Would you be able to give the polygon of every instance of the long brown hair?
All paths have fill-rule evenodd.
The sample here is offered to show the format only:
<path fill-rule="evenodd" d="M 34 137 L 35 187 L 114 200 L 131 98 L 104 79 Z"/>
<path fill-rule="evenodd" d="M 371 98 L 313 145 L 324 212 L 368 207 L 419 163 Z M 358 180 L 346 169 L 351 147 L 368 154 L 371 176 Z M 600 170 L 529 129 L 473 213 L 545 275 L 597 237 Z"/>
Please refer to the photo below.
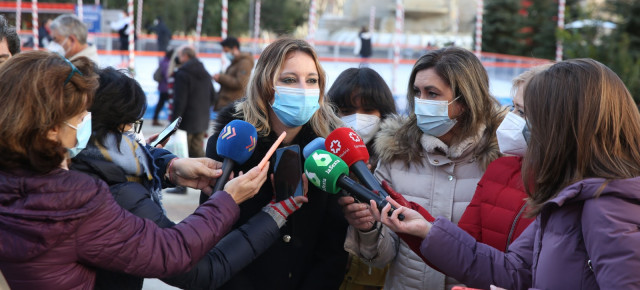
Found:
<path fill-rule="evenodd" d="M 640 176 L 640 115 L 631 95 L 619 77 L 605 65 L 590 59 L 575 59 L 560 62 L 533 77 L 524 90 L 524 101 L 531 132 L 531 139 L 524 159 L 522 176 L 531 176 L 524 179 L 533 215 L 537 214 L 545 202 L 554 197 L 566 186 L 586 178 L 597 177 L 608 179 L 620 179 Z"/>
<path fill-rule="evenodd" d="M 0 169 L 11 169 L 20 168 L 42 172 L 48 172 L 59 166 L 65 156 L 66 150 L 60 142 L 53 141 L 48 139 L 48 132 L 56 126 L 60 126 L 68 119 L 85 111 L 91 103 L 94 92 L 98 85 L 97 77 L 94 72 L 94 66 L 90 60 L 84 57 L 80 57 L 72 62 L 82 74 L 73 73 L 67 84 L 65 81 L 72 71 L 72 67 L 64 58 L 57 54 L 41 51 L 32 51 L 19 54 L 11 58 L 0 67 L 0 136 Z"/>
<path fill-rule="evenodd" d="M 415 93 L 413 87 L 417 73 L 423 70 L 433 68 L 438 76 L 453 90 L 455 96 L 462 96 L 459 100 L 466 109 L 459 118 L 456 126 L 460 128 L 457 135 L 452 139 L 452 144 L 456 144 L 461 141 L 472 136 L 478 132 L 482 126 L 486 126 L 484 133 L 475 149 L 475 153 L 479 159 L 481 166 L 486 169 L 489 163 L 499 157 L 497 153 L 487 155 L 480 152 L 489 152 L 488 147 L 497 146 L 495 131 L 503 116 L 499 103 L 489 92 L 489 79 L 486 71 L 479 59 L 470 51 L 455 47 L 449 47 L 429 52 L 418 59 L 411 72 L 407 92 L 407 99 L 409 106 L 409 118 L 398 132 L 397 139 L 402 140 L 409 140 L 410 142 L 402 142 L 403 146 L 408 146 L 405 152 L 422 152 L 423 148 L 419 140 L 423 133 L 417 125 L 417 119 L 414 112 L 415 104 Z"/>
<path fill-rule="evenodd" d="M 238 112 L 237 116 L 254 125 L 261 136 L 265 136 L 269 134 L 271 130 L 269 122 L 269 103 L 274 96 L 274 89 L 278 75 L 287 58 L 295 51 L 299 51 L 307 54 L 314 60 L 316 68 L 318 72 L 318 82 L 320 93 L 319 108 L 309 121 L 315 133 L 319 136 L 327 136 L 331 131 L 339 126 L 341 122 L 333 112 L 333 109 L 329 102 L 325 102 L 325 91 L 326 75 L 320 64 L 317 56 L 313 48 L 304 40 L 288 38 L 282 38 L 270 44 L 262 53 L 256 64 L 255 70 L 247 87 L 246 100 L 237 104 L 236 108 Z"/>

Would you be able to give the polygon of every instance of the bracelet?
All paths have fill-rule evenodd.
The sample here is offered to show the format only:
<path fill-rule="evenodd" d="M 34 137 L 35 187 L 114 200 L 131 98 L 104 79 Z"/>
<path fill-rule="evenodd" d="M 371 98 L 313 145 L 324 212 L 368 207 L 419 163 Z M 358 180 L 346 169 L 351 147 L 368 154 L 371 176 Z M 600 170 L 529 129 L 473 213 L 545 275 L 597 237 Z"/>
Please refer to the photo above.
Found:
<path fill-rule="evenodd" d="M 177 157 L 175 158 L 174 158 L 170 161 L 168 166 L 167 167 L 167 177 L 170 183 L 176 184 L 175 183 L 171 177 L 171 171 L 173 164 L 175 160 L 180 159 Z"/>

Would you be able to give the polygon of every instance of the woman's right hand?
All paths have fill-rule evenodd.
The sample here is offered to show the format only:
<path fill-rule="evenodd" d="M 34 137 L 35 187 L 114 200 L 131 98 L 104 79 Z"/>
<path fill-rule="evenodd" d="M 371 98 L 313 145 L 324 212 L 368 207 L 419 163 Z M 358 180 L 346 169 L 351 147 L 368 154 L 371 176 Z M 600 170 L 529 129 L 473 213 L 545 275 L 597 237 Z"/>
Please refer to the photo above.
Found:
<path fill-rule="evenodd" d="M 359 230 L 363 231 L 367 231 L 373 228 L 375 224 L 375 220 L 373 216 L 369 210 L 369 205 L 365 203 L 356 203 L 354 198 L 350 196 L 343 196 L 338 199 L 338 203 L 341 205 L 346 219 L 350 225 Z"/>
<path fill-rule="evenodd" d="M 388 227 L 388 228 L 397 233 L 404 233 L 416 236 L 425 239 L 432 225 L 432 224 L 425 219 L 420 213 L 412 209 L 402 206 L 389 196 L 385 198 L 389 203 L 383 208 L 381 213 L 378 210 L 375 201 L 371 200 L 371 214 L 378 220 Z M 391 208 L 391 204 L 396 208 L 390 217 L 388 213 Z M 402 221 L 398 219 L 398 214 L 402 214 L 406 217 Z"/>
<path fill-rule="evenodd" d="M 262 170 L 257 166 L 253 168 L 245 174 L 239 176 L 233 179 L 226 183 L 223 190 L 230 194 L 236 203 L 239 204 L 252 197 L 257 194 L 262 185 L 266 181 L 268 169 L 269 168 L 268 163 Z"/>

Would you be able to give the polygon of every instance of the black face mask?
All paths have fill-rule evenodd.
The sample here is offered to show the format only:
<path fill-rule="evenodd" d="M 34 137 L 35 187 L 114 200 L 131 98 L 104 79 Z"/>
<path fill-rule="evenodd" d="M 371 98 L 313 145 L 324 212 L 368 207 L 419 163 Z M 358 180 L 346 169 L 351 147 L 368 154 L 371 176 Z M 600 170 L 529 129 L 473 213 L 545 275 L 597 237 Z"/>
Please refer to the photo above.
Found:
<path fill-rule="evenodd" d="M 179 57 L 176 56 L 174 59 L 174 61 L 176 65 L 180 65 L 181 63 Z"/>

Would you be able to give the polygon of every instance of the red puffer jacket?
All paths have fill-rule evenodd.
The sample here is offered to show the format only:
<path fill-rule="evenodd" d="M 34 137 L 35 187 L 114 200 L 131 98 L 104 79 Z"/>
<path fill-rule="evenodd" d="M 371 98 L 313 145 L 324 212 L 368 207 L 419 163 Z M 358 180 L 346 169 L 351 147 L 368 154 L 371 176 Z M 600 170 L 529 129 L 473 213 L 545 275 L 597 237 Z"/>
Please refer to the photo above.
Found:
<path fill-rule="evenodd" d="M 473 197 L 458 223 L 459 227 L 471 235 L 478 241 L 489 245 L 504 252 L 510 243 L 514 241 L 527 227 L 535 218 L 524 218 L 527 195 L 524 191 L 521 175 L 522 157 L 500 157 L 490 164 L 479 182 Z M 436 219 L 426 210 L 419 205 L 406 201 L 402 195 L 394 191 L 383 181 L 383 186 L 390 193 L 391 197 L 403 206 L 416 210 L 431 223 Z M 422 256 L 420 250 L 422 239 L 415 236 L 406 234 L 398 234 L 408 245 L 411 249 L 433 268 L 438 269 Z"/>
<path fill-rule="evenodd" d="M 12 289 L 93 289 L 95 278 L 94 266 L 114 271 L 121 271 L 134 275 L 146 277 L 163 277 L 185 272 L 202 258 L 228 231 L 239 216 L 239 208 L 228 193 L 217 192 L 193 214 L 172 228 L 160 229 L 152 221 L 136 217 L 119 206 L 114 200 L 105 183 L 79 172 L 57 169 L 45 174 L 21 170 L 9 172 L 0 171 L 0 269 Z"/>
<path fill-rule="evenodd" d="M 457 225 L 474 237 L 478 241 L 489 245 L 504 252 L 510 243 L 518 237 L 534 219 L 530 218 L 524 218 L 527 195 L 524 191 L 521 174 L 522 157 L 500 157 L 488 165 L 487 170 L 478 184 L 475 194 Z"/>

